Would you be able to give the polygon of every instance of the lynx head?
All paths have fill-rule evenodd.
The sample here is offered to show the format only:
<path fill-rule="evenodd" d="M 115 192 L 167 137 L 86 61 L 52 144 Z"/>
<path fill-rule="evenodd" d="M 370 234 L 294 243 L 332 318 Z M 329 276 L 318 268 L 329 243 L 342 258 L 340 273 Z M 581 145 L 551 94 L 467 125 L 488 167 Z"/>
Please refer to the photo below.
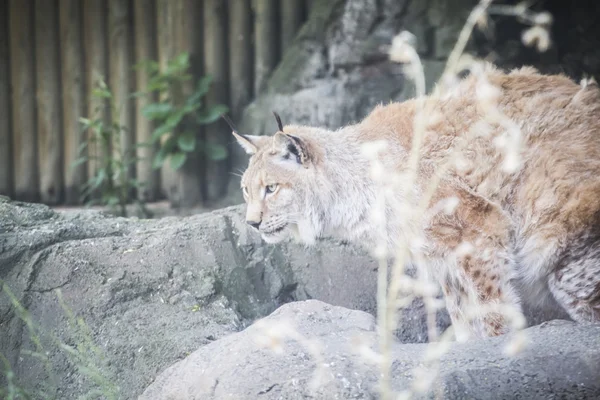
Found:
<path fill-rule="evenodd" d="M 287 126 L 285 132 L 279 116 L 274 112 L 279 130 L 273 136 L 255 136 L 238 134 L 233 128 L 233 134 L 243 149 L 251 155 L 248 167 L 242 175 L 241 186 L 247 207 L 246 222 L 258 231 L 267 243 L 277 243 L 290 236 L 309 244 L 314 242 L 320 231 L 318 212 L 315 208 L 318 202 L 312 200 L 314 196 L 319 153 L 316 145 L 302 133 L 306 128 Z"/>

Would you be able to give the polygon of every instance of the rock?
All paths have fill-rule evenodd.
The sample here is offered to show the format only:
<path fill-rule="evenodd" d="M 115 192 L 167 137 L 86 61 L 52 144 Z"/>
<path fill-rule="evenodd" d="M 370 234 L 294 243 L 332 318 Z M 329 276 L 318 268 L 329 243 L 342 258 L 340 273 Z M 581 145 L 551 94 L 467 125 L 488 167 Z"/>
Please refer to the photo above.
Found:
<path fill-rule="evenodd" d="M 285 304 L 269 316 L 246 329 L 205 346 L 167 369 L 143 393 L 138 400 L 241 399 L 324 399 L 377 398 L 377 368 L 369 362 L 369 353 L 377 350 L 375 323 L 372 316 L 363 312 L 333 306 L 314 300 Z M 579 325 L 565 321 L 556 321 L 524 330 L 528 342 L 522 352 L 514 356 L 505 355 L 504 349 L 511 338 L 507 336 L 451 345 L 449 351 L 441 357 L 439 369 L 439 389 L 445 399 L 475 398 L 480 399 L 493 398 L 497 399 L 596 398 L 600 395 L 600 325 Z M 392 386 L 397 393 L 415 384 L 414 368 L 425 368 L 425 376 L 431 376 L 430 367 L 422 362 L 427 344 L 393 344 L 391 353 L 393 361 Z M 431 391 L 427 397 L 434 397 Z"/>
<path fill-rule="evenodd" d="M 265 245 L 243 220 L 244 206 L 238 206 L 192 217 L 146 220 L 115 218 L 93 211 L 55 212 L 45 206 L 13 202 L 3 199 L 0 203 L 0 278 L 5 285 L 0 296 L 0 352 L 7 357 L 20 384 L 37 396 L 41 391 L 65 399 L 75 398 L 98 389 L 117 392 L 124 398 L 134 398 L 148 385 L 158 372 L 200 347 L 241 329 L 287 302 L 314 298 L 351 309 L 375 312 L 376 264 L 369 255 L 353 246 L 326 239 L 311 249 L 289 243 L 277 246 Z M 428 339 L 420 303 L 416 302 L 405 312 L 398 336 L 402 342 L 421 342 Z M 439 313 L 440 327 L 448 325 L 447 314 Z M 24 314 L 14 307 L 16 300 L 28 311 Z M 48 364 L 38 362 L 41 353 Z M 26 323 L 32 323 L 35 330 L 31 331 Z M 59 302 L 57 288 L 63 296 Z M 14 301 L 6 294 L 14 293 Z"/>
<path fill-rule="evenodd" d="M 113 390 L 128 399 L 137 396 L 160 371 L 200 347 L 238 331 L 287 302 L 316 299 L 338 306 L 374 313 L 376 309 L 376 263 L 365 251 L 347 244 L 324 239 L 311 249 L 286 242 L 277 246 L 265 245 L 243 220 L 244 205 L 190 217 L 149 220 L 114 218 L 98 212 L 86 211 L 57 213 L 44 206 L 0 200 L 0 278 L 5 285 L 0 296 L 0 351 L 9 361 L 21 385 L 34 392 L 50 393 L 62 399 L 76 398 L 95 389 Z M 428 339 L 421 301 L 416 301 L 403 312 L 397 336 L 400 343 L 423 342 Z M 440 312 L 437 319 L 440 330 L 448 326 L 448 313 Z M 534 311 L 535 322 L 555 317 L 556 313 L 546 314 Z M 16 300 L 28 311 L 26 315 L 15 304 Z M 48 363 L 39 363 L 40 353 Z"/>
<path fill-rule="evenodd" d="M 3 223 L 0 241 L 3 250 L 0 255 L 1 279 L 29 314 L 21 315 L 5 293 L 0 294 L 0 351 L 10 362 L 20 384 L 32 394 L 32 398 L 42 398 L 42 394 L 62 399 L 78 398 L 99 389 L 104 392 L 117 392 L 124 398 L 131 398 L 142 390 L 158 371 L 202 345 L 239 329 L 242 321 L 225 297 L 216 290 L 216 282 L 208 277 L 220 267 L 214 257 L 207 236 L 197 225 L 209 226 L 198 221 L 189 224 L 172 221 L 139 221 L 108 217 L 96 212 L 81 212 L 61 215 L 43 206 L 4 202 L 0 203 L 0 213 Z M 221 226 L 209 235 L 212 240 L 218 240 L 227 226 L 220 217 Z M 55 289 L 61 289 L 62 303 L 58 298 Z M 47 359 L 47 364 L 39 360 L 40 354 Z M 76 318 L 85 322 L 86 326 L 80 325 Z M 32 331 L 24 321 L 35 326 Z"/>

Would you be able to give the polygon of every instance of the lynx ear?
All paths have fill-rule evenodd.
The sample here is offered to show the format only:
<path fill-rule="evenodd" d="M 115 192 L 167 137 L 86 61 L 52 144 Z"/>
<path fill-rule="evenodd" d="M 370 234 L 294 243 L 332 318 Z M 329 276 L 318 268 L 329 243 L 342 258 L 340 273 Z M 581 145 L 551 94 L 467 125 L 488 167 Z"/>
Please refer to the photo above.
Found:
<path fill-rule="evenodd" d="M 237 141 L 240 145 L 247 153 L 251 155 L 255 154 L 258 150 L 259 143 L 261 138 L 260 136 L 242 135 L 239 134 L 234 131 L 232 131 L 233 136 L 235 137 Z"/>
<path fill-rule="evenodd" d="M 240 145 L 248 154 L 252 155 L 256 153 L 258 149 L 261 139 L 264 143 L 264 138 L 258 137 L 260 136 L 241 135 L 236 132 L 237 131 L 233 123 L 229 117 L 225 114 L 223 114 L 222 117 L 224 121 L 228 124 L 232 131 L 233 136 L 234 136 Z"/>
<path fill-rule="evenodd" d="M 307 167 L 311 159 L 308 147 L 305 141 L 299 137 L 288 134 L 277 132 L 273 137 L 273 144 L 275 149 L 279 151 L 284 160 L 291 160 L 303 166 Z"/>

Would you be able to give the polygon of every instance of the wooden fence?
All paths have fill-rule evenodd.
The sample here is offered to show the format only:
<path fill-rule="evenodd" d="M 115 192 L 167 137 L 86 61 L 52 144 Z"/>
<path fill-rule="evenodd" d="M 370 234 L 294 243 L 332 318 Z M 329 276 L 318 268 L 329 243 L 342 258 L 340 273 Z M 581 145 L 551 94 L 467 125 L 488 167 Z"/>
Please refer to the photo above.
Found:
<path fill-rule="evenodd" d="M 81 133 L 80 117 L 90 116 L 100 106 L 91 93 L 98 76 L 105 78 L 118 103 L 124 104 L 120 117 L 120 124 L 128 129 L 119 144 L 125 149 L 132 149 L 135 144 L 149 140 L 153 124 L 140 113 L 150 99 L 128 97 L 131 93 L 146 87 L 148 75 L 132 68 L 139 61 L 152 59 L 164 66 L 167 60 L 184 51 L 190 54 L 193 73 L 196 78 L 208 74 L 215 78 L 207 102 L 228 104 L 233 120 L 238 120 L 245 105 L 264 88 L 266 81 L 307 16 L 310 0 L 0 0 L 0 193 L 22 201 L 37 201 L 49 204 L 79 204 L 81 186 L 99 167 L 91 161 L 73 168 L 81 144 L 87 140 Z M 175 172 L 165 167 L 160 171 L 152 170 L 153 147 L 137 149 L 140 159 L 129 174 L 147 185 L 137 195 L 148 202 L 167 196 L 174 202 L 182 205 L 217 199 L 226 192 L 229 160 L 211 162 L 199 155 L 193 156 L 182 170 Z M 219 121 L 197 133 L 207 140 L 226 145 L 232 141 L 226 127 Z"/>

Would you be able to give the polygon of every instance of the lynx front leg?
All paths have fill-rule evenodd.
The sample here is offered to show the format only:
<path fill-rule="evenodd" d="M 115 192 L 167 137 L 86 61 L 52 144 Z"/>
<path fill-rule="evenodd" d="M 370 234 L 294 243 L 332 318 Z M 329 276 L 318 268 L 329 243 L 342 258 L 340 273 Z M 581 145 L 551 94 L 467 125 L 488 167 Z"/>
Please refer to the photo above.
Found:
<path fill-rule="evenodd" d="M 509 223 L 501 210 L 483 199 L 467 193 L 461 195 L 459 205 L 452 215 L 438 215 L 433 218 L 428 232 L 443 259 L 439 264 L 441 269 L 438 273 L 457 339 L 462 342 L 470 337 L 484 337 L 501 335 L 509 331 L 512 317 L 521 313 L 520 300 L 511 282 L 513 270 L 508 252 Z"/>
<path fill-rule="evenodd" d="M 571 244 L 562 259 L 548 279 L 548 285 L 555 298 L 576 322 L 600 322 L 600 239 L 588 234 Z"/>
<path fill-rule="evenodd" d="M 503 257 L 500 250 L 495 251 L 500 254 L 490 257 L 477 254 L 465 256 L 454 264 L 454 273 L 449 271 L 443 284 L 443 291 L 445 296 L 447 309 L 450 315 L 455 332 L 458 341 L 464 341 L 472 337 L 481 337 L 496 336 L 506 333 L 510 330 L 511 321 L 517 313 L 521 313 L 520 302 L 515 290 L 506 277 L 510 275 L 508 263 Z M 479 253 L 481 249 L 475 248 L 473 253 Z"/>

